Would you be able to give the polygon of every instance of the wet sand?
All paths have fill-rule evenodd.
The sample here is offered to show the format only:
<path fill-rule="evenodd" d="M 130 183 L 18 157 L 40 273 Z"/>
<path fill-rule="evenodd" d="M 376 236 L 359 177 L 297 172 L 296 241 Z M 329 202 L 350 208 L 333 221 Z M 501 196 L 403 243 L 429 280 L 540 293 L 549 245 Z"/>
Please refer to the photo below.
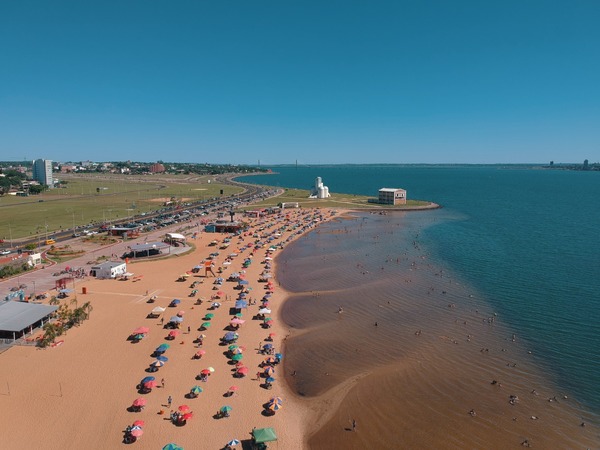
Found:
<path fill-rule="evenodd" d="M 307 407 L 315 411 L 307 446 L 317 449 L 380 448 L 515 448 L 528 445 L 535 448 L 597 448 L 600 438 L 595 417 L 585 411 L 568 392 L 559 389 L 542 367 L 543 355 L 530 354 L 527 344 L 508 327 L 473 289 L 461 283 L 448 269 L 434 265 L 419 244 L 419 217 L 400 214 L 386 217 L 359 215 L 358 219 L 327 224 L 290 246 L 278 260 L 278 278 L 289 291 L 289 297 L 282 309 L 282 318 L 294 330 L 286 343 L 287 358 L 285 364 L 287 380 Z"/>

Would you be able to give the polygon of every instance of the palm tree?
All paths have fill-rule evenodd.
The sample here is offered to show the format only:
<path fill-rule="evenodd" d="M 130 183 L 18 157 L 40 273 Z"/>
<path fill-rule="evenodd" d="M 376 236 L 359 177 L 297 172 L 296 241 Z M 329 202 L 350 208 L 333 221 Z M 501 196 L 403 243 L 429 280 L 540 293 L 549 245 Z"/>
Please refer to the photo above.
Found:
<path fill-rule="evenodd" d="M 84 312 L 85 310 L 86 315 L 85 319 L 89 319 L 89 317 L 93 308 L 90 301 L 86 301 L 81 307 Z"/>

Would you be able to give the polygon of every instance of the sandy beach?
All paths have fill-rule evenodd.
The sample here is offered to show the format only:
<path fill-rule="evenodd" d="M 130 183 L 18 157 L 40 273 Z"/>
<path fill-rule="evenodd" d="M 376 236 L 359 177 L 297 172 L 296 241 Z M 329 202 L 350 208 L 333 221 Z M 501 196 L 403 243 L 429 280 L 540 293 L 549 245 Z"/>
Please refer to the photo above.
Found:
<path fill-rule="evenodd" d="M 136 281 L 125 281 L 88 279 L 78 287 L 77 302 L 91 302 L 93 309 L 89 319 L 60 338 L 60 346 L 44 349 L 16 346 L 0 355 L 0 407 L 7 413 L 3 424 L 2 447 L 18 449 L 45 448 L 85 448 L 94 449 L 117 448 L 123 444 L 124 429 L 138 419 L 144 421 L 143 434 L 133 445 L 142 448 L 160 448 L 170 442 L 189 448 L 223 448 L 231 439 L 248 440 L 253 427 L 274 427 L 278 436 L 278 448 L 301 448 L 307 411 L 299 406 L 291 393 L 285 389 L 281 365 L 275 367 L 273 388 L 268 390 L 261 386 L 265 378 L 256 379 L 266 356 L 257 351 L 270 333 L 276 333 L 272 343 L 276 352 L 280 351 L 287 332 L 276 315 L 284 293 L 275 286 L 269 304 L 274 320 L 271 329 L 262 328 L 262 321 L 252 320 L 261 305 L 259 301 L 266 292 L 266 284 L 257 281 L 265 266 L 266 248 L 300 236 L 302 225 L 314 226 L 313 211 L 290 211 L 289 221 L 285 216 L 255 219 L 249 232 L 233 239 L 227 249 L 219 249 L 225 235 L 202 234 L 193 243 L 196 249 L 186 254 L 161 260 L 130 263 L 128 269 L 143 277 Z M 220 253 L 215 259 L 216 269 L 221 266 L 225 280 L 232 272 L 240 272 L 245 258 L 251 257 L 252 262 L 244 271 L 250 289 L 247 298 L 257 302 L 243 311 L 244 324 L 240 326 L 238 343 L 243 349 L 243 362 L 250 372 L 243 378 L 234 378 L 235 367 L 225 355 L 228 346 L 220 345 L 232 317 L 230 310 L 239 292 L 237 283 L 226 281 L 215 289 L 214 276 L 204 277 L 204 270 L 188 277 L 185 282 L 177 281 L 178 277 L 198 264 L 215 251 Z M 147 373 L 154 349 L 165 342 L 171 345 L 165 354 L 170 360 L 155 373 Z M 171 342 L 165 339 L 170 331 L 161 325 L 161 318 L 166 322 L 180 311 L 184 318 L 179 335 Z M 185 404 L 194 414 L 183 427 L 170 422 L 170 412 Z M 145 376 L 154 376 L 159 385 L 146 395 L 139 394 L 136 387 Z M 265 415 L 263 405 L 274 396 L 283 398 L 283 408 L 274 415 Z M 138 344 L 128 339 L 134 329 L 143 326 L 151 330 Z M 141 396 L 148 402 L 142 412 L 131 412 L 127 409 Z M 207 353 L 200 359 L 192 358 L 199 349 L 194 341 L 202 332 L 205 336 L 201 348 Z M 147 315 L 156 305 L 167 308 L 160 318 L 148 319 Z M 223 306 L 209 312 L 211 297 L 220 291 L 224 294 L 218 300 Z M 198 381 L 195 377 L 208 366 L 215 369 L 206 382 Z M 231 406 L 230 417 L 215 419 L 215 414 L 223 406 Z M 198 331 L 205 315 L 213 312 L 210 328 Z M 185 397 L 196 384 L 204 390 L 195 399 Z M 190 284 L 198 280 L 196 297 L 190 297 Z M 265 243 L 252 254 L 252 248 L 259 239 Z M 181 302 L 176 308 L 166 307 L 177 297 Z M 233 396 L 226 395 L 232 385 L 237 388 Z M 225 264 L 226 256 L 233 253 L 239 254 Z M 272 244 L 266 244 L 266 237 L 274 233 Z M 146 303 L 151 296 L 156 296 L 155 304 Z M 205 299 L 201 305 L 195 304 L 198 298 Z M 218 240 L 218 246 L 210 246 L 212 240 Z M 80 293 L 85 285 L 88 294 Z M 275 260 L 279 249 L 272 253 Z"/>

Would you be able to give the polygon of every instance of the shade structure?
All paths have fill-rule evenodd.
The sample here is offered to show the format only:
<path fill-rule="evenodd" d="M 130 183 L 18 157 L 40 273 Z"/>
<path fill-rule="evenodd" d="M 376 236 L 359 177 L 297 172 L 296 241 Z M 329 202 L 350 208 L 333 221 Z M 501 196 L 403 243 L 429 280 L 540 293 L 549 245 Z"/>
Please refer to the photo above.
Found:
<path fill-rule="evenodd" d="M 236 317 L 230 321 L 230 324 L 236 325 L 240 325 L 246 322 L 242 319 Z"/>
<path fill-rule="evenodd" d="M 143 339 L 146 335 L 147 334 L 135 334 L 133 338 L 138 341 Z"/>
<path fill-rule="evenodd" d="M 210 371 L 208 372 L 214 373 L 215 371 L 216 370 L 212 367 L 209 367 L 206 369 Z"/>
<path fill-rule="evenodd" d="M 269 349 L 273 348 L 273 344 L 268 343 L 264 345 L 263 346 L 264 349 Z"/>
<path fill-rule="evenodd" d="M 239 389 L 238 386 L 234 385 L 232 386 L 230 386 L 228 390 L 229 391 L 234 392 L 238 390 Z"/>
<path fill-rule="evenodd" d="M 191 412 L 190 412 L 183 414 L 182 419 L 182 420 L 186 421 L 192 418 L 193 418 L 193 413 Z"/>
<path fill-rule="evenodd" d="M 239 354 L 234 355 L 231 359 L 234 361 L 241 361 L 243 358 L 243 354 L 239 353 Z"/>
<path fill-rule="evenodd" d="M 238 367 L 237 373 L 241 375 L 247 375 L 249 372 L 249 368 L 244 366 L 239 368 Z"/>
<path fill-rule="evenodd" d="M 210 328 L 211 324 L 211 322 L 204 322 L 201 324 L 201 328 Z"/>
<path fill-rule="evenodd" d="M 211 319 L 215 316 L 214 315 L 213 313 L 208 313 L 204 316 L 206 320 L 207 319 Z"/>
<path fill-rule="evenodd" d="M 204 391 L 203 390 L 200 386 L 195 385 L 197 386 L 193 386 L 190 391 L 191 392 L 195 394 L 198 394 Z"/>
<path fill-rule="evenodd" d="M 224 294 L 224 292 L 219 290 L 216 294 L 216 295 L 221 296 L 225 295 Z"/>
<path fill-rule="evenodd" d="M 209 375 L 211 373 L 210 370 L 206 369 L 203 369 L 200 373 L 204 375 Z"/>
<path fill-rule="evenodd" d="M 168 335 L 168 336 L 173 337 L 175 337 L 179 335 L 180 333 L 180 331 L 178 330 L 171 330 Z"/>
<path fill-rule="evenodd" d="M 274 320 L 270 317 L 268 317 L 264 319 L 264 323 L 267 323 L 272 321 Z"/>
<path fill-rule="evenodd" d="M 156 380 L 155 379 L 155 377 L 151 376 L 146 376 L 148 377 L 144 377 L 140 382 L 142 385 L 150 381 Z"/>
<path fill-rule="evenodd" d="M 164 366 L 165 362 L 160 360 L 154 360 L 150 365 L 150 366 L 155 367 L 160 367 Z"/>
<path fill-rule="evenodd" d="M 135 429 L 133 429 L 129 432 L 131 436 L 138 437 L 142 436 L 143 434 L 143 429 L 139 428 Z"/>
<path fill-rule="evenodd" d="M 199 357 L 200 356 L 202 356 L 206 354 L 206 351 L 204 350 L 200 350 L 196 352 L 195 355 Z"/>
<path fill-rule="evenodd" d="M 271 397 L 273 398 L 269 399 L 269 403 L 278 403 L 282 404 L 283 402 L 282 398 L 280 397 Z"/>
<path fill-rule="evenodd" d="M 167 309 L 159 306 L 158 306 L 152 309 L 152 313 L 161 313 L 165 311 Z"/>
<path fill-rule="evenodd" d="M 237 439 L 233 439 L 227 443 L 227 446 L 232 447 L 234 447 L 240 444 L 240 441 Z"/>
<path fill-rule="evenodd" d="M 217 302 L 214 302 L 210 305 L 214 308 L 217 308 L 221 306 L 221 303 Z"/>
<path fill-rule="evenodd" d="M 169 443 L 162 448 L 162 450 L 184 450 L 184 448 L 174 443 Z"/>
<path fill-rule="evenodd" d="M 273 367 L 269 366 L 264 370 L 264 372 L 265 374 L 270 375 L 274 374 L 275 371 Z"/>
<path fill-rule="evenodd" d="M 177 304 L 181 303 L 181 300 L 177 299 L 173 299 L 171 302 L 171 304 L 177 305 Z"/>
<path fill-rule="evenodd" d="M 149 328 L 147 327 L 138 327 L 131 333 L 134 334 L 145 334 L 149 332 Z"/>
<path fill-rule="evenodd" d="M 244 315 L 240 312 L 239 312 L 235 314 L 235 317 L 242 318 L 243 316 Z"/>
<path fill-rule="evenodd" d="M 146 404 L 146 399 L 142 397 L 135 399 L 132 406 L 138 407 L 145 406 Z"/>
<path fill-rule="evenodd" d="M 178 312 L 177 315 L 179 316 L 183 316 L 185 313 L 186 312 L 182 310 Z"/>
<path fill-rule="evenodd" d="M 239 281 L 238 280 L 238 285 L 248 285 L 249 283 L 249 281 L 243 279 Z"/>
<path fill-rule="evenodd" d="M 239 348 L 239 346 L 235 344 L 232 344 L 228 346 L 228 348 L 231 352 L 232 351 Z"/>
<path fill-rule="evenodd" d="M 268 383 L 273 383 L 275 380 L 275 378 L 271 377 L 267 377 L 265 381 Z"/>
<path fill-rule="evenodd" d="M 143 427 L 145 424 L 146 423 L 142 420 L 137 420 L 132 424 L 134 428 L 135 427 Z"/>
<path fill-rule="evenodd" d="M 246 308 L 247 306 L 247 302 L 244 300 L 237 300 L 235 304 L 235 308 L 238 309 Z"/>
<path fill-rule="evenodd" d="M 271 309 L 266 308 L 263 308 L 259 309 L 258 313 L 261 314 L 269 314 L 271 313 Z"/>
<path fill-rule="evenodd" d="M 261 429 L 255 428 L 252 432 L 253 438 L 255 443 L 261 443 L 272 442 L 277 440 L 277 436 L 274 429 L 269 427 L 270 428 L 259 428 Z"/>
<path fill-rule="evenodd" d="M 161 355 L 156 357 L 156 360 L 164 362 L 168 362 L 168 357 Z"/>
<path fill-rule="evenodd" d="M 227 405 L 220 408 L 221 413 L 222 412 L 230 412 L 232 409 L 232 407 Z"/>
<path fill-rule="evenodd" d="M 236 333 L 232 332 L 227 332 L 224 336 L 224 340 L 229 341 L 235 340 L 238 337 Z"/>
<path fill-rule="evenodd" d="M 272 411 L 277 411 L 281 409 L 282 408 L 282 404 L 275 402 L 270 404 L 269 403 L 268 409 Z"/>
<path fill-rule="evenodd" d="M 152 389 L 157 387 L 158 385 L 158 384 L 154 379 L 153 381 L 149 381 L 145 383 L 143 383 L 143 387 L 147 389 Z"/>
<path fill-rule="evenodd" d="M 276 362 L 276 358 L 272 356 L 268 357 L 263 361 L 267 364 L 272 364 Z"/>
<path fill-rule="evenodd" d="M 190 410 L 189 406 L 184 404 L 185 405 L 180 405 L 177 410 L 183 413 L 190 411 Z"/>
<path fill-rule="evenodd" d="M 169 321 L 172 322 L 180 323 L 184 321 L 183 317 L 177 316 L 172 316 Z"/>
<path fill-rule="evenodd" d="M 170 348 L 170 345 L 165 343 L 163 344 L 162 344 L 158 347 L 157 347 L 155 351 L 159 352 L 163 352 Z"/>

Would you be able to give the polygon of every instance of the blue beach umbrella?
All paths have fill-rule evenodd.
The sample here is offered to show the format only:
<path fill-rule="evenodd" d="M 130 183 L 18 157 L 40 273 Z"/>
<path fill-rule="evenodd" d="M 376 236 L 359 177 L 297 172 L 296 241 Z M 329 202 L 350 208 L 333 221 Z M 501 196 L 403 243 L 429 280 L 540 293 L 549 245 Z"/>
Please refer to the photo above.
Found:
<path fill-rule="evenodd" d="M 157 360 L 163 362 L 168 362 L 168 357 L 161 355 L 156 357 Z"/>
<path fill-rule="evenodd" d="M 154 381 L 155 379 L 156 378 L 152 376 L 148 376 L 144 378 L 143 378 L 140 383 L 142 385 L 150 381 Z"/>
<path fill-rule="evenodd" d="M 268 377 L 267 379 L 266 377 L 266 382 L 269 383 L 273 383 L 275 380 L 276 379 L 272 377 Z"/>

